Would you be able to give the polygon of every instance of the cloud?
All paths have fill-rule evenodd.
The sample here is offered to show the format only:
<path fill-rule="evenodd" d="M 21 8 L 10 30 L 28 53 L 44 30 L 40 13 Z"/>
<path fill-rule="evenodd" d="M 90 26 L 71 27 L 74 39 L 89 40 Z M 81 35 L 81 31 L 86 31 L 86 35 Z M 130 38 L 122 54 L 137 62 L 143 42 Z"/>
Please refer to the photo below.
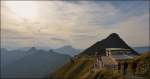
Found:
<path fill-rule="evenodd" d="M 67 42 L 67 40 L 59 38 L 52 38 L 49 40 L 55 41 L 66 42 Z"/>
<path fill-rule="evenodd" d="M 113 29 L 116 29 L 116 32 L 120 33 L 129 44 L 129 45 L 136 46 L 148 46 L 149 44 L 149 15 L 148 13 L 143 15 L 137 16 L 133 16 L 129 18 L 122 22 L 115 25 L 113 26 L 117 26 Z"/>
<path fill-rule="evenodd" d="M 118 2 L 114 2 L 108 1 L 109 2 L 101 1 L 68 1 L 36 1 L 37 14 L 36 20 L 35 17 L 26 18 L 18 16 L 17 14 L 13 12 L 12 8 L 6 4 L 5 3 L 4 5 L 5 1 L 2 1 L 2 9 L 1 14 L 2 18 L 2 23 L 1 27 L 3 32 L 2 35 L 2 39 L 5 39 L 10 41 L 5 41 L 5 46 L 7 43 L 7 46 L 11 45 L 12 40 L 13 44 L 17 43 L 19 48 L 19 46 L 28 46 L 30 45 L 56 47 L 58 46 L 70 44 L 76 47 L 82 48 L 86 48 L 96 42 L 106 37 L 111 33 L 116 32 L 114 33 L 119 33 L 121 37 L 122 37 L 132 46 L 143 46 L 148 44 L 147 35 L 148 37 L 149 16 L 147 3 L 143 2 L 144 3 L 136 2 L 127 2 L 123 3 L 119 1 Z M 34 6 L 36 4 L 30 4 L 30 6 Z M 14 40 L 19 41 L 19 42 L 14 42 Z M 24 42 L 22 45 L 20 41 Z M 128 6 L 125 5 L 128 4 Z"/>
<path fill-rule="evenodd" d="M 2 39 L 7 39 L 5 40 L 10 39 L 32 39 L 34 38 L 27 35 L 23 32 L 15 31 L 17 30 L 9 29 L 1 28 L 1 35 Z"/>
<path fill-rule="evenodd" d="M 82 40 L 86 39 L 95 38 L 98 36 L 94 35 L 82 34 L 83 35 L 79 34 L 81 35 L 75 35 L 73 36 L 75 40 Z"/>

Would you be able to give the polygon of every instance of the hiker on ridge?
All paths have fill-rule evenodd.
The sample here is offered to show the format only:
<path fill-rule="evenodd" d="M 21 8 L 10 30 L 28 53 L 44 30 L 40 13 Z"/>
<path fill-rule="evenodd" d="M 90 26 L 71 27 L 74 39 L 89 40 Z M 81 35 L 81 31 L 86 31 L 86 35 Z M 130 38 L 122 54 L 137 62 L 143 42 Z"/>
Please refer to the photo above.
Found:
<path fill-rule="evenodd" d="M 123 74 L 126 75 L 127 73 L 128 67 L 128 63 L 125 61 L 124 63 Z"/>
<path fill-rule="evenodd" d="M 132 65 L 132 69 L 133 75 L 135 75 L 137 67 L 137 63 L 135 61 Z"/>
<path fill-rule="evenodd" d="M 118 71 L 120 74 L 121 67 L 121 63 L 119 61 L 118 66 Z"/>

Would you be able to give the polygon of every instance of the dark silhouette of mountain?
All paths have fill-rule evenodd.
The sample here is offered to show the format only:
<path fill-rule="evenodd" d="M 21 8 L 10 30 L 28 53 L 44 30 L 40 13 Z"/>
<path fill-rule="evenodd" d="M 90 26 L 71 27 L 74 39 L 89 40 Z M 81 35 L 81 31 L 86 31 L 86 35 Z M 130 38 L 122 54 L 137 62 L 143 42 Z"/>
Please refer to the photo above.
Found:
<path fill-rule="evenodd" d="M 8 50 L 1 50 L 1 66 L 4 66 L 12 63 L 21 58 L 22 58 L 27 55 L 27 53 L 23 51 L 19 50 L 10 50 L 12 51 Z"/>
<path fill-rule="evenodd" d="M 28 51 L 29 52 L 35 52 L 37 49 L 35 47 L 31 47 Z"/>
<path fill-rule="evenodd" d="M 52 48 L 46 47 L 40 47 L 36 46 L 38 47 L 23 47 L 15 49 L 16 50 L 27 51 L 32 48 L 32 49 L 35 48 L 37 50 L 41 49 L 47 51 Z"/>
<path fill-rule="evenodd" d="M 28 55 L 30 55 L 37 52 L 37 49 L 34 47 L 33 47 L 29 48 L 29 49 L 25 51 L 21 49 L 12 50 L 8 50 L 5 48 L 1 49 L 1 66 L 3 66 L 13 63 L 18 60 Z"/>
<path fill-rule="evenodd" d="M 52 72 L 63 65 L 65 63 L 69 61 L 70 57 L 70 56 L 57 53 L 52 50 L 48 51 L 40 50 L 35 49 L 37 48 L 32 48 L 27 51 L 27 52 L 31 51 L 34 52 L 34 53 L 27 55 L 11 64 L 7 65 L 3 67 L 1 73 L 2 79 L 5 78 L 18 78 L 22 79 L 21 78 L 25 79 L 25 78 L 29 79 L 34 78 L 39 79 L 44 77 Z"/>
<path fill-rule="evenodd" d="M 0 52 L 7 52 L 9 51 L 5 48 L 0 48 Z"/>
<path fill-rule="evenodd" d="M 53 50 L 55 51 L 59 53 L 60 53 L 72 56 L 76 55 L 80 53 L 80 50 L 76 49 L 71 46 L 64 46 L 60 48 Z"/>
<path fill-rule="evenodd" d="M 17 50 L 26 51 L 30 51 L 28 50 L 35 47 L 22 47 L 20 48 L 14 50 Z"/>
<path fill-rule="evenodd" d="M 118 34 L 114 33 L 110 34 L 106 39 L 103 39 L 103 40 L 96 43 L 90 47 L 88 48 L 79 55 L 85 54 L 90 55 L 95 55 L 96 52 L 98 52 L 98 54 L 103 55 L 105 55 L 105 49 L 108 48 L 120 48 L 131 49 L 132 53 L 132 54 L 137 55 L 139 54 L 130 47 L 120 38 Z"/>

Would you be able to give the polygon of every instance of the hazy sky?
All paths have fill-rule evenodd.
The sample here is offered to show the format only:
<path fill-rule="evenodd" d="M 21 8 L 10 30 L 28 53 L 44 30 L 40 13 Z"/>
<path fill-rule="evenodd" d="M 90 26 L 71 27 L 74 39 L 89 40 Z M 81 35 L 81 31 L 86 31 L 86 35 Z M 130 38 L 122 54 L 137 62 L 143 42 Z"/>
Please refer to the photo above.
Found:
<path fill-rule="evenodd" d="M 123 38 L 130 46 L 136 47 L 134 46 L 148 46 L 149 42 L 149 2 L 147 1 L 104 1 L 49 1 L 2 1 L 1 6 L 1 43 L 2 47 L 12 48 L 31 47 L 33 46 L 38 47 L 45 47 L 54 48 L 66 45 L 71 45 L 76 48 L 86 48 L 90 46 L 96 42 L 101 40 L 107 37 L 109 34 L 114 33 L 118 33 L 122 39 Z"/>

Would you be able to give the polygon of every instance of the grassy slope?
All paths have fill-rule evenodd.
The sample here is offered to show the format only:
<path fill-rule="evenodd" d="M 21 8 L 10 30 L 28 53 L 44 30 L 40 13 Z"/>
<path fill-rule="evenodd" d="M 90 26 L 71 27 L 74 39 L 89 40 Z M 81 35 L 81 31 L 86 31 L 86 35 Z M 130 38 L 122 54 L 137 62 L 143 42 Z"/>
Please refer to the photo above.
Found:
<path fill-rule="evenodd" d="M 97 74 L 98 76 L 101 72 L 102 75 L 110 75 L 108 76 L 112 75 L 113 77 L 112 79 L 114 78 L 117 79 L 116 77 L 120 77 L 120 74 L 117 74 L 117 76 L 113 76 L 114 74 L 115 73 L 110 73 L 109 70 L 105 69 L 105 70 L 102 71 L 104 72 L 99 71 L 96 73 L 92 73 L 92 72 L 91 68 L 93 63 L 95 63 L 95 59 L 90 60 L 86 60 L 83 58 L 79 58 L 81 59 L 77 59 L 74 63 L 68 63 L 58 70 L 52 74 L 51 78 L 49 79 L 95 79 Z"/>
<path fill-rule="evenodd" d="M 53 75 L 53 79 L 78 79 L 82 78 L 83 79 L 82 77 L 87 77 L 84 75 L 89 75 L 86 73 L 90 73 L 90 68 L 93 62 L 93 61 L 90 60 L 78 59 L 76 61 L 71 63 L 72 62 L 68 63 L 58 70 L 59 71 L 53 72 L 55 73 L 51 75 Z"/>
<path fill-rule="evenodd" d="M 57 70 L 57 71 L 52 74 L 50 79 L 96 79 L 96 77 L 99 77 L 101 79 L 124 79 L 124 77 L 120 74 L 118 72 L 114 72 L 109 69 L 104 68 L 104 69 L 101 70 L 96 73 L 91 73 L 91 68 L 93 63 L 95 63 L 95 59 L 91 60 L 87 60 L 87 58 L 85 61 L 85 58 L 81 58 L 77 59 L 74 63 L 69 62 L 71 63 L 68 63 L 61 68 Z M 150 60 L 150 52 L 148 53 L 146 53 L 137 58 L 134 59 L 136 60 L 130 61 L 130 65 L 131 64 L 134 62 L 143 62 L 149 64 Z M 149 70 L 143 75 L 147 78 L 150 78 L 150 69 L 146 69 Z"/>

